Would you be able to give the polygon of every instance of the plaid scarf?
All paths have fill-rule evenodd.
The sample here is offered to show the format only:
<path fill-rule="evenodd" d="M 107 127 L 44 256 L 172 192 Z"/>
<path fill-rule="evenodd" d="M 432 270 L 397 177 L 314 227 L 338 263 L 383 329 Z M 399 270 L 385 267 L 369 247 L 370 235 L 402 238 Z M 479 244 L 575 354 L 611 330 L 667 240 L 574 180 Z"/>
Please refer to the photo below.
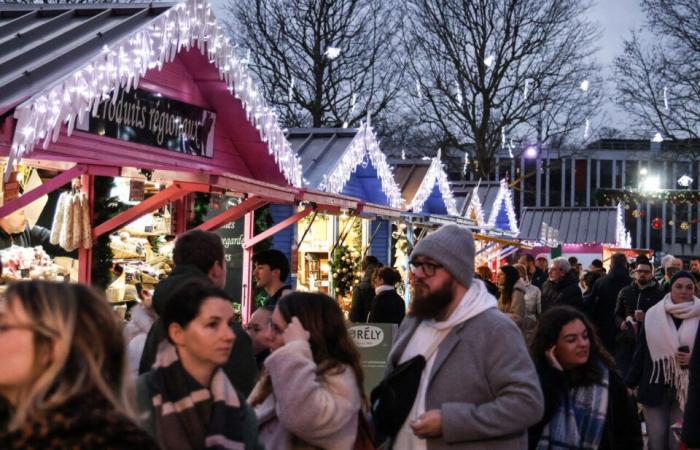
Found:
<path fill-rule="evenodd" d="M 602 439 L 606 416 L 608 401 L 609 371 L 606 367 L 601 367 L 603 374 L 602 383 L 570 389 L 549 422 L 544 428 L 537 446 L 537 450 L 594 450 L 598 448 Z"/>
<path fill-rule="evenodd" d="M 238 395 L 221 368 L 215 371 L 209 390 L 202 386 L 187 373 L 180 361 L 174 346 L 165 341 L 160 346 L 153 369 L 151 380 L 157 394 L 152 397 L 155 413 L 155 433 L 162 448 L 185 450 L 245 450 L 243 421 L 245 413 Z"/>

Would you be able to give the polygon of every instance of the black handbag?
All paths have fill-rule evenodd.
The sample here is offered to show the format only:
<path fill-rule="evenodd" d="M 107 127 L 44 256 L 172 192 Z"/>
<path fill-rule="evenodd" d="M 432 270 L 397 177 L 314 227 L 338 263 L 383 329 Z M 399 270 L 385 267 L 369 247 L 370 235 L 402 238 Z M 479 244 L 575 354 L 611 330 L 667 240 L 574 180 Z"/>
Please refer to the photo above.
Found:
<path fill-rule="evenodd" d="M 388 437 L 395 437 L 404 423 L 412 408 L 418 392 L 423 371 L 426 365 L 426 360 L 424 356 L 419 354 L 394 368 L 390 374 L 384 378 L 378 386 L 372 390 L 370 397 L 371 405 L 372 419 L 375 429 Z"/>

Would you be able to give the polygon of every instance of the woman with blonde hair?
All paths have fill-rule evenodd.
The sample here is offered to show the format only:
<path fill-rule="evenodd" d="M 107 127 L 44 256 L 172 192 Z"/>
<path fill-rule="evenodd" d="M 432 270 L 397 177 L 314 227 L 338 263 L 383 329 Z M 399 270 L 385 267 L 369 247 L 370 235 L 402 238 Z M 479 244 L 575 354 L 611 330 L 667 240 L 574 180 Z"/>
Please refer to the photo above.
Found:
<path fill-rule="evenodd" d="M 150 437 L 132 422 L 125 391 L 126 369 L 126 355 L 121 323 L 104 298 L 94 290 L 82 285 L 33 281 L 12 284 L 8 288 L 4 299 L 0 300 L 0 359 L 4 368 L 0 371 L 0 398 L 4 401 L 5 413 L 0 419 L 0 449 L 18 449 L 153 449 L 158 448 Z"/>

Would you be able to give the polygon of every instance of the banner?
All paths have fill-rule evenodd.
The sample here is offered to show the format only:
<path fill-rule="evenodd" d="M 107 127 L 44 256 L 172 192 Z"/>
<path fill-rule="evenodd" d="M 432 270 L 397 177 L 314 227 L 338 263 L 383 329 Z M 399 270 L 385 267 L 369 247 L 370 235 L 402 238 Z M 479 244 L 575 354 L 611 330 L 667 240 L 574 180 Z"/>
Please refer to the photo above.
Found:
<path fill-rule="evenodd" d="M 355 343 L 361 355 L 361 363 L 364 373 L 364 386 L 365 392 L 368 397 L 371 392 L 382 380 L 390 351 L 395 339 L 398 329 L 397 324 L 367 323 L 353 323 L 349 329 L 349 332 Z"/>
<path fill-rule="evenodd" d="M 214 130 L 216 114 L 202 108 L 164 97 L 160 94 L 133 88 L 129 93 L 121 89 L 92 109 L 92 114 L 79 122 L 76 128 L 103 136 L 165 149 L 185 154 L 213 158 Z"/>

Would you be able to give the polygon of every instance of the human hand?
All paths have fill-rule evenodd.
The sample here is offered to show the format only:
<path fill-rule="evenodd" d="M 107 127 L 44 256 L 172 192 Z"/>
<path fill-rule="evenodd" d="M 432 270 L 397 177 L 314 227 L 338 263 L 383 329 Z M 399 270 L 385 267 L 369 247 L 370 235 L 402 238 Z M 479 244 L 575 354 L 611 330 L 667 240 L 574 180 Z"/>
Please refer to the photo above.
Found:
<path fill-rule="evenodd" d="M 308 341 L 310 337 L 310 333 L 304 329 L 298 318 L 295 315 L 291 320 L 284 332 L 283 337 L 286 345 L 287 344 L 293 341 Z"/>
<path fill-rule="evenodd" d="M 691 354 L 686 352 L 677 352 L 676 357 L 677 360 L 680 366 L 682 366 L 686 367 L 689 365 L 690 359 Z"/>
<path fill-rule="evenodd" d="M 620 330 L 625 331 L 629 328 L 627 321 L 623 321 L 620 326 Z"/>
<path fill-rule="evenodd" d="M 628 395 L 631 397 L 636 397 L 637 395 L 637 388 L 627 388 Z"/>
<path fill-rule="evenodd" d="M 562 367 L 558 361 L 554 353 L 556 350 L 556 345 L 555 345 L 545 352 L 545 354 L 550 365 L 554 368 L 560 371 L 564 371 Z"/>
<path fill-rule="evenodd" d="M 635 310 L 634 317 L 634 319 L 638 322 L 644 322 L 645 314 L 643 310 Z"/>
<path fill-rule="evenodd" d="M 410 420 L 409 425 L 416 436 L 421 438 L 438 437 L 442 435 L 442 418 L 441 411 L 436 409 L 427 411 L 420 416 L 417 420 L 411 421 Z"/>

